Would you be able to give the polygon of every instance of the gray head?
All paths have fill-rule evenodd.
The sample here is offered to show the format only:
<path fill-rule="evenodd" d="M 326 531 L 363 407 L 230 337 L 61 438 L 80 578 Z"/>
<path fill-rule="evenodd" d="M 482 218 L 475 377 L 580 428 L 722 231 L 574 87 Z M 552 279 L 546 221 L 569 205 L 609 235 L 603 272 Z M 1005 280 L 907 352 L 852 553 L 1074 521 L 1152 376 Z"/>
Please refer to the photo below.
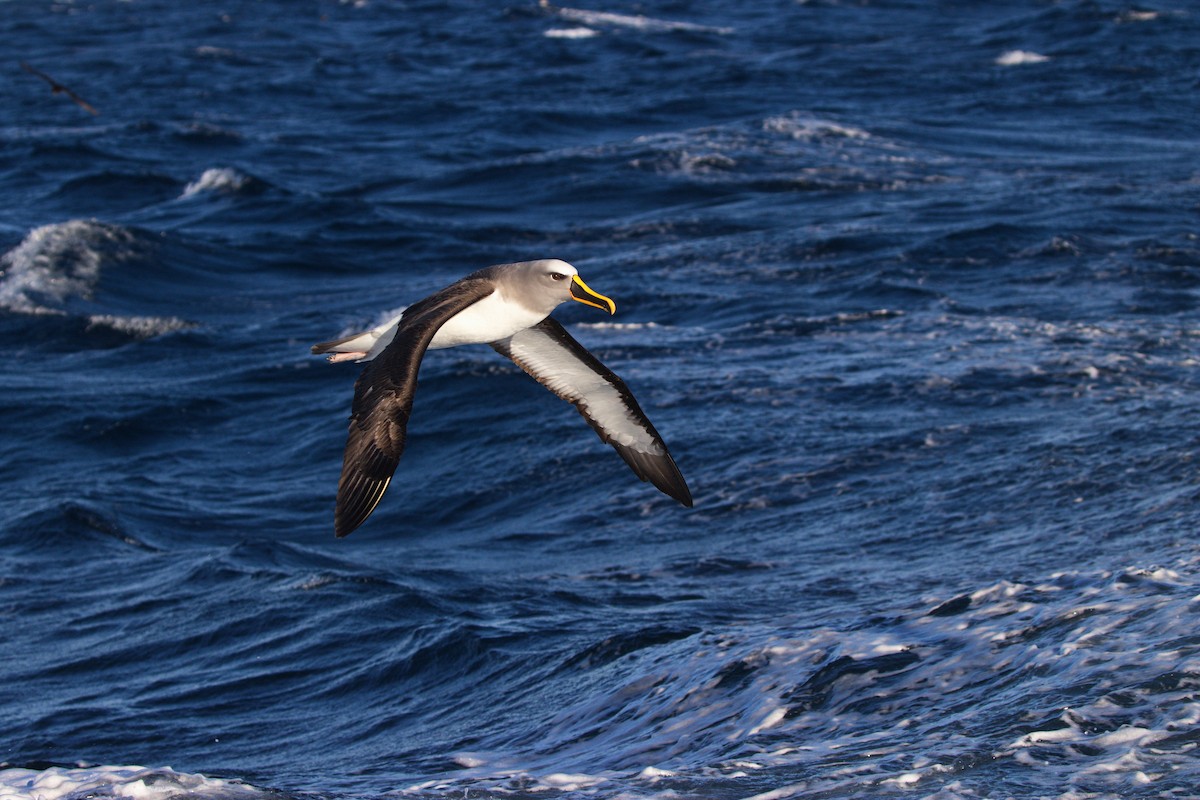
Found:
<path fill-rule="evenodd" d="M 577 301 L 615 314 L 615 303 L 609 298 L 590 289 L 579 276 L 575 267 L 564 261 L 556 259 L 544 259 L 506 265 L 502 268 L 500 280 L 503 292 L 518 299 L 521 303 L 530 309 L 548 312 L 568 299 Z"/>

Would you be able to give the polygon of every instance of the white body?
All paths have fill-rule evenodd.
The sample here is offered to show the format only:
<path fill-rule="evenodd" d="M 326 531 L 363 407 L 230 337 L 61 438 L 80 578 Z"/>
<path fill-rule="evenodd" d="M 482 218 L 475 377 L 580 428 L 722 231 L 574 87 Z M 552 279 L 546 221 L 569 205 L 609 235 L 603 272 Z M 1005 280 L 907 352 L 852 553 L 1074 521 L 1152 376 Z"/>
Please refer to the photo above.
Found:
<path fill-rule="evenodd" d="M 487 343 L 510 337 L 517 332 L 541 322 L 548 314 L 529 310 L 519 303 L 506 299 L 499 290 L 465 309 L 446 321 L 435 334 L 429 345 L 429 349 L 441 349 L 467 344 Z"/>

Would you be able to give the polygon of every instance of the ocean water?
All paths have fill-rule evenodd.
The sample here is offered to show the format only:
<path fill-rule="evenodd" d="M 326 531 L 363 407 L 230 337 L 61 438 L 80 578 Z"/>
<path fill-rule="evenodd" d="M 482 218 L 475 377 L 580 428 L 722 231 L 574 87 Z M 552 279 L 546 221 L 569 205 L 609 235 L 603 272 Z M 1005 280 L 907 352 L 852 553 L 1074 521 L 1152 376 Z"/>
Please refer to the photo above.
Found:
<path fill-rule="evenodd" d="M 0 797 L 4 800 L 358 798 L 1183 798 L 1200 794 L 1200 139 L 1200 14 L 1192 4 L 1014 0 L 994 3 L 600 0 L 569 7 L 533 2 L 206 2 L 0 2 L 6 80 L 0 82 L 0 328 L 7 354 L 0 375 Z M 639 481 L 575 413 L 486 346 L 437 351 L 425 359 L 404 458 L 380 509 L 348 539 L 333 538 L 333 504 L 357 366 L 314 359 L 308 345 L 376 324 L 393 312 L 483 265 L 535 258 L 565 258 L 618 306 L 615 318 L 571 303 L 555 316 L 627 382 L 671 449 L 696 498 L 690 511 Z"/>

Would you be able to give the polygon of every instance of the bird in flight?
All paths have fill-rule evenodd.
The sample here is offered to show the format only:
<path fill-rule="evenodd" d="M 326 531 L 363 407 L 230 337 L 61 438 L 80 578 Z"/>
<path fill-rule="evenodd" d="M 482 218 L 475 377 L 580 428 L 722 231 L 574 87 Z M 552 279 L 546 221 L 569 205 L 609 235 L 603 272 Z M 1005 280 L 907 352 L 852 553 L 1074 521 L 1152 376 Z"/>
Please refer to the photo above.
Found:
<path fill-rule="evenodd" d="M 664 441 L 639 406 L 624 381 L 584 348 L 549 313 L 564 301 L 573 300 L 614 314 L 614 301 L 588 288 L 573 266 L 562 260 L 549 259 L 491 266 L 471 274 L 406 308 L 400 315 L 371 330 L 312 346 L 313 354 L 326 354 L 331 362 L 354 360 L 367 363 L 356 383 L 335 511 L 335 535 L 343 538 L 362 524 L 380 502 L 403 454 L 420 364 L 426 350 L 484 342 L 511 360 L 556 395 L 574 405 L 600 437 L 615 449 L 637 476 L 685 506 L 692 507 L 692 496 Z"/>
<path fill-rule="evenodd" d="M 20 65 L 25 71 L 40 78 L 49 84 L 53 94 L 65 94 L 78 105 L 93 115 L 97 115 L 100 113 L 97 109 L 77 95 L 77 94 L 48 75 L 36 69 L 26 62 L 22 61 Z"/>

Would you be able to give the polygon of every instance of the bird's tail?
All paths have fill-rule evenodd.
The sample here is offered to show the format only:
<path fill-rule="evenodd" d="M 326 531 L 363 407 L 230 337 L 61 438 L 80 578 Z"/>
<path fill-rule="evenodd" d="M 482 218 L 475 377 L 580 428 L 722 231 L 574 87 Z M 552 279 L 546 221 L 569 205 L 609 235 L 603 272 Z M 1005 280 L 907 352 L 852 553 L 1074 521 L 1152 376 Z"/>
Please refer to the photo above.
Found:
<path fill-rule="evenodd" d="M 401 312 L 375 328 L 331 341 L 314 344 L 311 348 L 312 353 L 318 355 L 327 355 L 327 360 L 332 363 L 351 360 L 360 361 L 369 361 L 376 357 L 391 341 L 395 334 L 398 325 L 403 315 Z"/>

